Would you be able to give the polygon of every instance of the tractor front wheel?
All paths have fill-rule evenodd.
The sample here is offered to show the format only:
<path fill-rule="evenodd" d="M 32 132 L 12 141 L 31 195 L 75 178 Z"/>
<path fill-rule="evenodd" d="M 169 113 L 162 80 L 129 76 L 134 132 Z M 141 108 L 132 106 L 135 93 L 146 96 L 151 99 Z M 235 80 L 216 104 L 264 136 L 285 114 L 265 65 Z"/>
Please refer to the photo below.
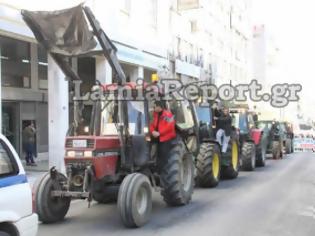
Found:
<path fill-rule="evenodd" d="M 255 144 L 251 142 L 244 142 L 243 146 L 242 147 L 242 169 L 246 171 L 252 171 L 255 169 L 256 165 L 256 159 L 255 148 Z"/>
<path fill-rule="evenodd" d="M 35 203 L 36 213 L 38 214 L 39 220 L 45 223 L 52 223 L 63 220 L 68 211 L 70 205 L 71 199 L 70 197 L 52 197 L 52 191 L 57 190 L 62 190 L 60 182 L 66 182 L 67 178 L 61 173 L 57 172 L 55 178 L 52 178 L 48 171 L 40 180 L 35 186 Z"/>
<path fill-rule="evenodd" d="M 218 145 L 211 143 L 203 143 L 200 148 L 200 151 L 197 157 L 196 161 L 197 177 L 196 179 L 199 186 L 204 187 L 214 187 L 218 185 L 220 179 L 221 159 L 221 155 L 220 150 Z"/>
<path fill-rule="evenodd" d="M 237 141 L 236 140 L 232 140 L 229 146 L 226 154 L 222 154 L 225 155 L 227 155 L 230 159 L 230 161 L 229 166 L 224 166 L 222 169 L 222 177 L 228 179 L 232 179 L 237 178 L 239 171 L 239 145 Z"/>
<path fill-rule="evenodd" d="M 260 167 L 264 167 L 266 163 L 266 149 L 262 147 L 260 147 L 256 149 L 256 165 Z"/>
<path fill-rule="evenodd" d="M 118 198 L 118 209 L 123 223 L 126 227 L 131 228 L 141 227 L 142 226 L 149 221 L 152 209 L 152 193 L 151 184 L 147 176 L 140 173 L 133 173 L 126 176 L 123 181 L 119 189 Z"/>

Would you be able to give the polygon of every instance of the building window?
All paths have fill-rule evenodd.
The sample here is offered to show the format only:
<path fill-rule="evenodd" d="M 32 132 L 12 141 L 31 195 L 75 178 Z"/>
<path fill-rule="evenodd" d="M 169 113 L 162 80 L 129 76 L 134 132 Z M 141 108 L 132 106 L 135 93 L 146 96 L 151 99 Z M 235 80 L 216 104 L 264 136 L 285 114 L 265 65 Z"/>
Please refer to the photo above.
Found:
<path fill-rule="evenodd" d="M 1 56 L 0 58 L 1 60 L 2 86 L 9 87 L 30 88 L 31 82 L 31 68 L 30 47 L 30 43 L 18 40 L 11 38 L 1 36 L 0 38 Z"/>
<path fill-rule="evenodd" d="M 190 22 L 191 28 L 191 32 L 193 33 L 197 32 L 197 21 L 192 21 Z"/>
<path fill-rule="evenodd" d="M 38 45 L 38 72 L 39 88 L 42 89 L 47 89 L 48 85 L 47 83 L 48 73 L 48 66 L 47 51 L 40 45 Z"/>

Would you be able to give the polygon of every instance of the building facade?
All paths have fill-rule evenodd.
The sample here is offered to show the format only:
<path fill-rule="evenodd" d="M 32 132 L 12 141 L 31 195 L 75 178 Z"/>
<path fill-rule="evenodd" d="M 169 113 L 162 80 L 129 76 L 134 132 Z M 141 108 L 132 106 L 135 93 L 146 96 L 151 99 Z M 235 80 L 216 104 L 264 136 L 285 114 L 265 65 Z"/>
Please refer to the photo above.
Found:
<path fill-rule="evenodd" d="M 254 25 L 253 28 L 253 37 L 252 60 L 253 64 L 252 65 L 253 78 L 257 80 L 260 85 L 261 83 L 264 93 L 270 93 L 273 85 L 277 82 L 280 83 L 285 81 L 285 78 L 283 78 L 284 73 L 283 66 L 280 62 L 281 61 L 281 51 L 278 46 L 276 42 L 268 31 L 265 25 Z M 262 119 L 278 119 L 282 120 L 286 119 L 283 108 L 272 108 L 268 102 L 260 102 L 255 104 L 257 105 L 259 112 L 263 115 Z"/>

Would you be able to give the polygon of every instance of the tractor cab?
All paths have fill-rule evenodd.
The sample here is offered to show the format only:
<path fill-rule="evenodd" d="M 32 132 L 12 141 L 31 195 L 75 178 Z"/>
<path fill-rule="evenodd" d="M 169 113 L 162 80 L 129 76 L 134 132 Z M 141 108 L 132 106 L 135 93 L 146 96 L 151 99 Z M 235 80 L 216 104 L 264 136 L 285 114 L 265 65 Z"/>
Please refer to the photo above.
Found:
<path fill-rule="evenodd" d="M 232 127 L 238 131 L 241 138 L 242 139 L 250 139 L 251 135 L 256 131 L 254 118 L 252 113 L 249 110 L 248 105 L 244 105 L 240 104 L 241 105 L 235 105 L 230 108 L 230 112 L 232 119 Z M 259 140 L 255 140 L 255 144 L 257 142 L 258 144 Z"/>
<path fill-rule="evenodd" d="M 199 124 L 199 135 L 200 141 L 206 140 L 213 139 L 215 134 L 214 135 L 213 127 L 214 129 L 213 114 L 212 109 L 210 105 L 210 104 L 206 106 L 200 103 L 196 102 L 196 113 L 198 118 Z"/>
<path fill-rule="evenodd" d="M 222 151 L 223 147 L 221 143 L 217 140 L 216 133 L 218 129 L 214 116 L 215 112 L 212 106 L 212 102 L 208 103 L 200 103 L 203 99 L 201 98 L 197 101 L 195 101 L 196 113 L 199 122 L 198 122 L 200 146 L 198 155 L 195 162 L 197 171 L 197 184 L 202 187 L 214 187 L 218 185 L 220 178 L 235 178 L 238 176 L 239 168 L 239 156 L 238 137 L 235 133 L 231 134 L 226 152 Z"/>
<path fill-rule="evenodd" d="M 241 162 L 241 166 L 244 170 L 253 171 L 256 166 L 264 166 L 266 157 L 266 150 L 264 146 L 263 135 L 263 131 L 258 128 L 256 128 L 257 124 L 257 120 L 254 113 L 249 110 L 249 106 L 246 104 L 233 104 L 230 109 L 230 111 L 232 118 L 232 125 L 239 134 L 239 138 L 240 142 L 242 157 Z"/>

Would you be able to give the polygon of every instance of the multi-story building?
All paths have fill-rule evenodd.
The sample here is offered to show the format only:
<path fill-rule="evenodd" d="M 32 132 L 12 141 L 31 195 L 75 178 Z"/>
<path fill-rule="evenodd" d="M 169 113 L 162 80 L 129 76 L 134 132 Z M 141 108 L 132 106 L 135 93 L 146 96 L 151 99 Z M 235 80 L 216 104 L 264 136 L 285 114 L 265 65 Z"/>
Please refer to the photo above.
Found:
<path fill-rule="evenodd" d="M 270 93 L 273 85 L 277 82 L 279 83 L 283 81 L 284 83 L 283 77 L 284 75 L 283 66 L 280 62 L 281 56 L 281 52 L 276 42 L 268 31 L 265 25 L 257 25 L 253 27 L 253 39 L 252 66 L 253 78 L 257 80 L 260 85 L 261 83 L 264 93 Z M 260 102 L 255 104 L 262 114 L 264 119 L 284 119 L 283 110 L 284 109 L 272 108 L 268 102 Z"/>
<path fill-rule="evenodd" d="M 182 15 L 188 18 L 191 24 L 191 32 L 197 40 L 197 53 L 202 60 L 202 65 L 206 73 L 212 74 L 212 81 L 217 84 L 230 83 L 235 84 L 249 80 L 251 71 L 250 70 L 251 36 L 251 23 L 250 19 L 251 5 L 251 1 L 247 0 L 240 0 L 236 1 L 228 0 L 177 0 L 178 8 Z"/>

